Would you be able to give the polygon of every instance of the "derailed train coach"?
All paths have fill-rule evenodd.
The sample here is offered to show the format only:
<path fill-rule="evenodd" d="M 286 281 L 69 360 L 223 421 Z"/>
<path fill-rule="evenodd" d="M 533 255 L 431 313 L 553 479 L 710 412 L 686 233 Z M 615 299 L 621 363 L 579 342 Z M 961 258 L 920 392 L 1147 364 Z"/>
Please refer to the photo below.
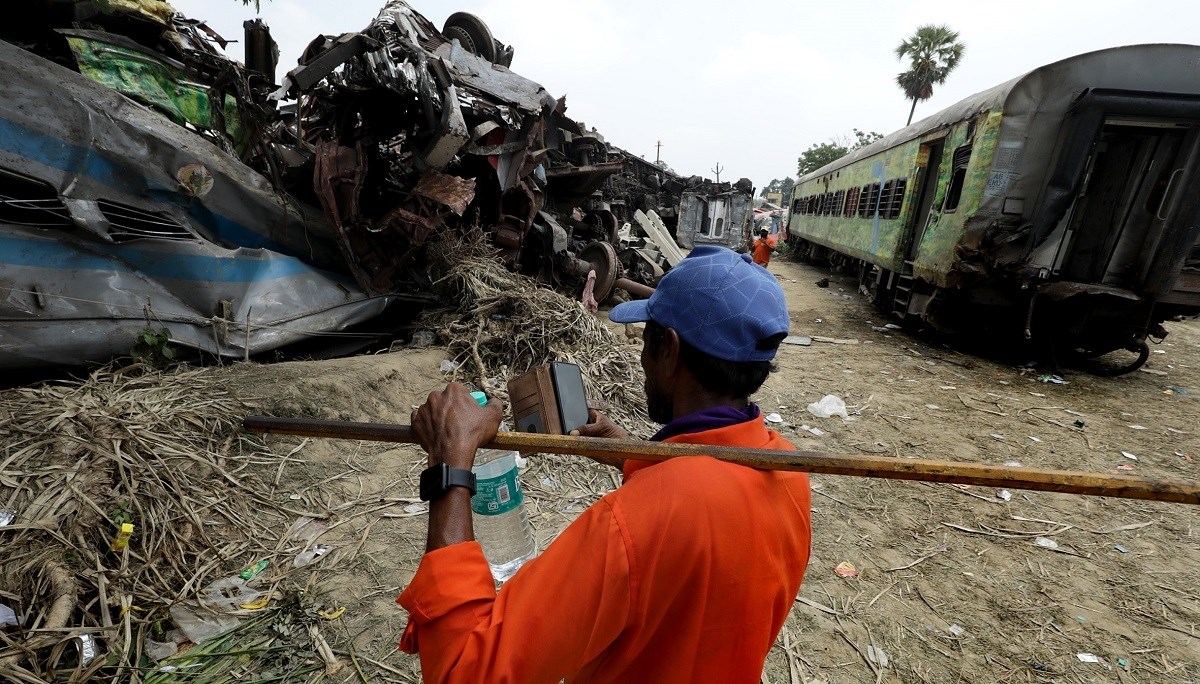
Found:
<path fill-rule="evenodd" d="M 788 228 L 789 238 L 801 254 L 859 268 L 862 291 L 903 322 L 917 321 L 943 332 L 1014 336 L 1055 360 L 1085 360 L 1094 372 L 1117 375 L 1140 367 L 1149 355 L 1149 342 L 1167 335 L 1161 322 L 1200 311 L 1200 46 L 1153 44 L 1120 47 L 1082 54 L 1037 69 L 968 98 L 799 179 L 793 192 Z"/>
<path fill-rule="evenodd" d="M 436 303 L 428 248 L 481 226 L 505 264 L 566 292 L 578 293 L 595 270 L 593 296 L 600 301 L 614 288 L 644 289 L 662 275 L 652 249 L 619 241 L 618 227 L 638 210 L 658 211 L 671 223 L 683 182 L 665 169 L 649 169 L 567 114 L 565 101 L 509 69 L 514 50 L 495 39 L 482 19 L 466 13 L 452 13 L 440 29 L 402 0 L 387 0 L 363 31 L 314 38 L 280 86 L 274 83 L 278 51 L 262 21 L 245 22 L 245 64 L 232 60 L 219 49 L 228 43 L 202 22 L 184 17 L 163 0 L 19 0 L 0 27 L 0 275 L 0 369 L 86 364 L 129 352 L 146 324 L 166 328 L 175 347 L 238 359 L 314 340 L 340 340 L 336 353 L 391 337 L 423 307 Z"/>

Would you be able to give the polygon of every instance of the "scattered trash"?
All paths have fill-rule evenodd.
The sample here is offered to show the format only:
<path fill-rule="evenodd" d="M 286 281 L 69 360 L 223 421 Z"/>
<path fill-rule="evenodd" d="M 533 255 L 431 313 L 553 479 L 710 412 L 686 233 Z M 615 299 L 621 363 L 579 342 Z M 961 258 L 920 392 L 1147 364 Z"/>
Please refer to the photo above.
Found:
<path fill-rule="evenodd" d="M 1004 435 L 997 433 L 991 433 L 989 436 L 998 441 L 1006 441 L 1006 437 Z"/>
<path fill-rule="evenodd" d="M 1186 461 L 1190 462 L 1194 460 L 1192 456 L 1181 451 L 1175 451 L 1174 454 L 1178 457 Z"/>
<path fill-rule="evenodd" d="M 293 567 L 299 568 L 309 565 L 332 549 L 329 545 L 322 544 L 318 544 L 311 549 L 303 552 L 297 555 L 293 562 Z"/>
<path fill-rule="evenodd" d="M 124 551 L 127 547 L 129 541 L 134 531 L 134 525 L 130 523 L 122 523 L 118 532 L 112 541 L 110 547 L 111 551 L 118 552 Z"/>
<path fill-rule="evenodd" d="M 259 610 L 268 606 L 272 595 L 268 593 L 255 600 L 249 601 L 239 604 L 239 608 L 246 610 Z"/>
<path fill-rule="evenodd" d="M 998 498 L 1006 502 L 1012 500 L 1012 493 L 1008 490 L 1000 490 L 997 494 Z"/>
<path fill-rule="evenodd" d="M 1046 394 L 1038 392 L 1030 392 L 1028 393 L 1032 396 L 1039 397 L 1043 398 L 1047 396 Z"/>
<path fill-rule="evenodd" d="M 1167 386 L 1165 390 L 1164 389 L 1164 394 L 1184 395 L 1188 395 L 1190 391 L 1185 388 L 1176 386 Z"/>
<path fill-rule="evenodd" d="M 952 386 L 946 385 L 939 388 L 942 390 L 957 390 L 956 386 Z"/>
<path fill-rule="evenodd" d="M 1122 545 L 1118 544 L 1113 547 L 1117 551 L 1123 554 L 1131 552 L 1128 548 Z"/>
<path fill-rule="evenodd" d="M 1141 372 L 1159 376 L 1165 376 L 1169 374 L 1164 371 L 1158 370 L 1143 367 L 1138 369 Z"/>
<path fill-rule="evenodd" d="M 427 347 L 435 344 L 437 340 L 437 336 L 433 331 L 427 330 L 419 330 L 414 333 L 409 346 L 416 347 Z"/>
<path fill-rule="evenodd" d="M 903 327 L 894 323 L 886 323 L 883 327 L 890 330 L 899 330 Z"/>
<path fill-rule="evenodd" d="M 998 383 L 1002 385 L 1010 385 L 1012 384 L 1008 381 L 1004 380 L 999 380 Z"/>
<path fill-rule="evenodd" d="M 950 633 L 956 637 L 962 637 L 965 633 L 965 629 L 957 624 L 951 624 L 948 630 Z"/>
<path fill-rule="evenodd" d="M 1085 427 L 1086 423 L 1081 419 L 1076 419 L 1074 422 L 1074 426 L 1078 428 L 1081 428 Z"/>
<path fill-rule="evenodd" d="M 306 547 L 314 543 L 325 530 L 325 523 L 307 516 L 300 516 L 293 524 L 289 531 L 288 538 L 293 541 L 297 541 L 304 542 Z"/>
<path fill-rule="evenodd" d="M 1068 384 L 1068 381 L 1056 374 L 1042 374 L 1037 377 L 1038 382 L 1060 385 Z"/>
<path fill-rule="evenodd" d="M 1050 670 L 1049 666 L 1035 661 L 1030 661 L 1027 665 L 1033 670 L 1041 672 L 1045 672 Z"/>
<path fill-rule="evenodd" d="M 1154 354 L 1166 354 L 1166 350 L 1155 349 L 1157 350 L 1152 350 L 1153 355 Z"/>
<path fill-rule="evenodd" d="M 11 509 L 0 509 L 0 527 L 9 526 L 15 519 L 16 515 L 16 511 Z"/>
<path fill-rule="evenodd" d="M 1123 658 L 1119 658 L 1117 661 L 1118 666 L 1122 667 L 1123 668 L 1127 668 L 1128 664 L 1127 660 Z"/>
<path fill-rule="evenodd" d="M 1120 451 L 1121 455 L 1130 460 L 1137 461 L 1138 457 L 1130 452 L 1124 451 Z"/>
<path fill-rule="evenodd" d="M 1144 430 L 1149 429 L 1144 426 L 1136 424 L 1131 424 L 1127 426 L 1127 427 L 1134 430 Z"/>
<path fill-rule="evenodd" d="M 1052 550 L 1056 550 L 1059 548 L 1059 544 L 1054 540 L 1044 537 L 1037 537 L 1034 541 L 1035 545 Z"/>
<path fill-rule="evenodd" d="M 1043 440 L 1035 436 L 1028 436 L 1028 439 L 1035 443 L 1041 443 Z"/>
<path fill-rule="evenodd" d="M 927 404 L 926 403 L 925 408 L 932 410 L 940 410 L 940 406 L 935 404 Z"/>
<path fill-rule="evenodd" d="M 1012 460 L 1010 461 L 1006 461 L 1003 465 L 1010 467 L 1022 467 L 1022 464 L 1018 461 Z"/>
<path fill-rule="evenodd" d="M 815 282 L 816 286 L 820 288 L 828 288 L 831 281 L 827 278 L 822 278 Z"/>
<path fill-rule="evenodd" d="M 853 564 L 844 561 L 838 564 L 834 569 L 835 574 L 842 577 L 857 577 L 860 573 Z"/>
<path fill-rule="evenodd" d="M 409 504 L 403 507 L 403 512 L 411 514 L 418 514 L 428 512 L 428 505 L 423 502 L 420 503 L 415 503 Z"/>
<path fill-rule="evenodd" d="M 810 337 L 794 335 L 789 335 L 782 340 L 783 344 L 802 346 L 809 346 L 813 343 Z"/>
<path fill-rule="evenodd" d="M 259 574 L 269 565 L 269 561 L 264 559 L 257 562 L 241 571 L 238 576 L 242 579 L 249 581 Z"/>
<path fill-rule="evenodd" d="M 813 320 L 816 323 L 822 323 L 824 322 L 822 318 L 817 318 Z"/>
<path fill-rule="evenodd" d="M 1132 471 L 1135 469 L 1134 466 L 1127 464 L 1121 464 L 1117 466 L 1117 470 L 1126 471 Z"/>
<path fill-rule="evenodd" d="M 172 641 L 160 642 L 146 638 L 144 652 L 152 659 L 156 661 L 160 661 L 173 655 L 178 652 L 178 645 Z"/>
<path fill-rule="evenodd" d="M 836 415 L 844 419 L 849 419 L 845 403 L 842 399 L 834 395 L 827 395 L 817 402 L 811 403 L 807 406 L 807 410 L 816 417 L 823 418 L 828 418 Z"/>
<path fill-rule="evenodd" d="M 851 338 L 836 338 L 817 336 L 811 336 L 812 341 L 840 345 L 854 345 L 861 344 L 859 340 Z"/>
<path fill-rule="evenodd" d="M 346 608 L 343 606 L 336 609 L 327 609 L 318 611 L 317 615 L 322 618 L 330 621 L 335 620 L 341 616 L 345 612 Z"/>
<path fill-rule="evenodd" d="M 777 413 L 770 413 L 765 416 L 765 421 L 769 423 L 780 424 L 784 422 L 784 421 L 781 415 Z"/>
<path fill-rule="evenodd" d="M 18 626 L 20 622 L 17 615 L 11 608 L 4 604 L 0 604 L 0 627 L 7 626 Z"/>
<path fill-rule="evenodd" d="M 1190 434 L 1187 432 L 1176 428 L 1170 427 L 1166 427 L 1167 431 L 1176 434 L 1184 435 L 1185 434 Z"/>
<path fill-rule="evenodd" d="M 1077 657 L 1080 662 L 1107 665 L 1106 661 L 1100 657 L 1090 653 L 1078 653 Z"/>
<path fill-rule="evenodd" d="M 868 645 L 867 649 L 868 659 L 872 662 L 876 664 L 881 668 L 887 668 L 889 665 L 889 660 L 885 651 L 880 647 Z"/>
<path fill-rule="evenodd" d="M 821 429 L 814 427 L 806 425 L 802 425 L 797 429 L 808 432 L 813 435 L 818 437 L 822 436 L 827 433 Z"/>
<path fill-rule="evenodd" d="M 78 638 L 80 642 L 80 661 L 82 665 L 87 666 L 97 656 L 97 649 L 94 637 L 90 635 L 80 635 Z"/>
<path fill-rule="evenodd" d="M 441 362 L 439 366 L 440 372 L 445 373 L 451 373 L 459 368 L 460 364 L 451 360 L 447 359 Z"/>

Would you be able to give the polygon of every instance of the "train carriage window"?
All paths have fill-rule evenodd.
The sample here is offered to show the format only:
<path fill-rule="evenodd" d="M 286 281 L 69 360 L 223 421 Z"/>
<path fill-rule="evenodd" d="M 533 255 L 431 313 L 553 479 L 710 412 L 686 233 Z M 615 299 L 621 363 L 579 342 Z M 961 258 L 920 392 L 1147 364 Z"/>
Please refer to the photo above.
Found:
<path fill-rule="evenodd" d="M 831 209 L 831 215 L 838 216 L 843 213 L 845 200 L 845 190 L 840 190 L 834 193 Z"/>
<path fill-rule="evenodd" d="M 792 213 L 803 213 L 804 202 L 803 198 L 794 198 L 792 205 Z"/>
<path fill-rule="evenodd" d="M 947 188 L 942 210 L 945 214 L 953 212 L 957 209 L 965 182 L 968 163 L 973 149 L 969 144 L 956 149 L 953 156 L 951 177 Z"/>
<path fill-rule="evenodd" d="M 845 209 L 843 215 L 848 218 L 852 218 L 856 215 L 858 207 L 858 200 L 860 191 L 858 187 L 853 187 L 848 190 L 845 205 Z"/>
<path fill-rule="evenodd" d="M 889 181 L 884 184 L 880 204 L 880 216 L 884 219 L 894 219 L 900 216 L 903 203 L 907 180 L 902 178 L 898 178 Z"/>
<path fill-rule="evenodd" d="M 873 183 L 862 186 L 859 198 L 858 211 L 860 218 L 875 218 L 881 187 L 881 183 Z"/>

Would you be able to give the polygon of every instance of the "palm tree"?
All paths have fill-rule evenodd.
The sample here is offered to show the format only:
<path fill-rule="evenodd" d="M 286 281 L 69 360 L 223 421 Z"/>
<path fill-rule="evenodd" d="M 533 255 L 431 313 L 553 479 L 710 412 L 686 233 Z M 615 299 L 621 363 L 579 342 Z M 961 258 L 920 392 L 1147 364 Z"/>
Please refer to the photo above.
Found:
<path fill-rule="evenodd" d="M 958 41 L 959 33 L 943 25 L 927 25 L 918 27 L 912 36 L 904 40 L 895 50 L 898 59 L 910 58 L 910 69 L 897 75 L 897 82 L 907 97 L 913 102 L 906 125 L 911 123 L 917 102 L 929 99 L 933 93 L 933 86 L 944 83 L 949 73 L 958 65 L 966 46 Z"/>

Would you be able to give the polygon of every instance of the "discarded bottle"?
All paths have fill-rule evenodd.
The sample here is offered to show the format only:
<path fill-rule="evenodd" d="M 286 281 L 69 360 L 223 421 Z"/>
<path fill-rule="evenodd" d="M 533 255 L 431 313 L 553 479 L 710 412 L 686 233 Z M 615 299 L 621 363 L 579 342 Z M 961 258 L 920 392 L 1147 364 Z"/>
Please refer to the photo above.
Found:
<path fill-rule="evenodd" d="M 535 556 L 537 551 L 520 484 L 517 464 L 518 452 L 490 449 L 479 449 L 476 454 L 473 470 L 476 476 L 476 493 L 471 500 L 475 535 L 482 547 L 494 578 L 499 582 L 505 582 L 527 561 Z M 479 405 L 486 405 L 488 397 L 482 392 L 471 392 Z M 502 423 L 499 430 L 506 431 L 507 427 Z"/>

